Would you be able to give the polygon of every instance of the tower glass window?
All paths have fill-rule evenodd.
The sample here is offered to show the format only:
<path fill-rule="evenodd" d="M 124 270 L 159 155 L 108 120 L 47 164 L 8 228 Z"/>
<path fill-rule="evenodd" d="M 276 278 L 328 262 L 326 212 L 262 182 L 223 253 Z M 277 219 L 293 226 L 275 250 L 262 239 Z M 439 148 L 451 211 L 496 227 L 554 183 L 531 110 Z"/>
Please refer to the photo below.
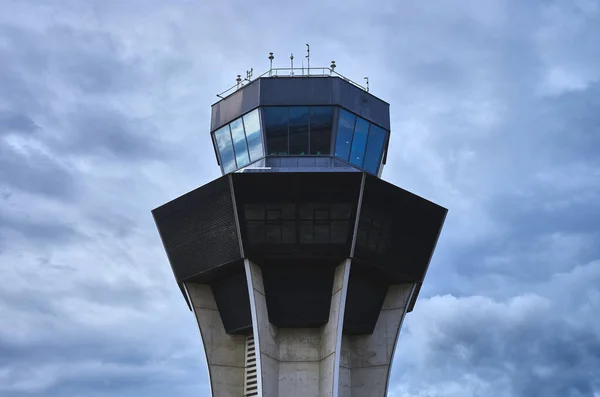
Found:
<path fill-rule="evenodd" d="M 230 132 L 229 125 L 227 125 L 214 132 L 215 139 L 219 153 L 220 158 L 224 173 L 228 173 L 234 171 L 236 168 L 236 164 L 234 156 L 232 141 Z"/>
<path fill-rule="evenodd" d="M 369 128 L 369 122 L 359 117 L 358 117 L 356 122 L 349 161 L 353 164 L 359 166 L 357 167 L 362 167 L 363 163 Z"/>
<path fill-rule="evenodd" d="M 243 116 L 243 122 L 244 124 L 250 159 L 251 163 L 263 157 L 264 155 L 262 136 L 262 134 L 260 125 L 259 112 L 257 108 L 249 113 Z"/>
<path fill-rule="evenodd" d="M 230 126 L 234 149 L 237 166 L 237 168 L 243 167 L 249 163 L 249 157 L 245 133 L 244 132 L 244 128 L 241 117 L 231 122 Z"/>
<path fill-rule="evenodd" d="M 386 138 L 386 131 L 378 126 L 371 124 L 369 131 L 369 133 L 363 167 L 365 171 L 375 174 L 377 173 L 381 161 L 381 157 Z"/>
<path fill-rule="evenodd" d="M 343 109 L 340 109 L 338 123 L 335 151 L 335 156 L 347 161 L 349 156 L 352 142 L 354 128 L 356 120 L 356 116 L 353 114 Z"/>
<path fill-rule="evenodd" d="M 294 106 L 289 108 L 289 154 L 294 155 L 306 155 L 309 151 L 309 107 Z"/>
<path fill-rule="evenodd" d="M 264 123 L 267 146 L 267 155 L 288 155 L 288 107 L 267 107 L 263 109 Z"/>
<path fill-rule="evenodd" d="M 310 107 L 310 155 L 325 155 L 330 154 L 331 146 L 331 138 L 333 115 L 333 108 L 329 106 Z"/>

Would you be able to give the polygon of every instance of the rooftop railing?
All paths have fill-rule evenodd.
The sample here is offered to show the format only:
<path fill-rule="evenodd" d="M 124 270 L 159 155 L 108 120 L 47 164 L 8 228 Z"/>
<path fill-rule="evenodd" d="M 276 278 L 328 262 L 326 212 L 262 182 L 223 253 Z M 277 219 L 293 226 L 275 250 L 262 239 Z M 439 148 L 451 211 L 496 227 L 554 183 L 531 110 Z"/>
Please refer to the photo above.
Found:
<path fill-rule="evenodd" d="M 366 83 L 366 87 L 342 75 L 334 70 L 335 66 L 333 67 L 304 67 L 272 68 L 255 78 L 252 75 L 252 70 L 248 71 L 245 78 L 243 80 L 239 74 L 236 78 L 237 83 L 231 87 L 217 95 L 220 99 L 224 99 L 251 82 L 259 78 L 292 78 L 315 77 L 338 77 L 351 84 L 369 93 L 368 77 L 365 77 Z"/>

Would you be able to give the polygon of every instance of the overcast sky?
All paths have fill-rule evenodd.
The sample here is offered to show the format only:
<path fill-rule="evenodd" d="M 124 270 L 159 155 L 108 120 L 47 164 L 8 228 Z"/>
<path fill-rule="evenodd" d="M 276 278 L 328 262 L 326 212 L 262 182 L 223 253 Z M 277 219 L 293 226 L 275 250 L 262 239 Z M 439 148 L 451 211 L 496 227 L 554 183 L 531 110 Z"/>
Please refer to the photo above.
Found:
<path fill-rule="evenodd" d="M 235 76 L 253 67 L 256 75 L 268 68 L 268 51 L 275 52 L 275 66 L 288 66 L 290 51 L 300 60 L 307 42 L 311 44 L 311 65 L 325 65 L 336 59 L 338 71 L 357 82 L 369 75 L 372 93 L 391 103 L 392 139 L 384 179 L 449 208 L 449 215 L 415 311 L 407 316 L 396 353 L 390 390 L 390 397 L 550 397 L 600 397 L 600 0 L 453 0 L 405 1 L 329 0 L 288 2 L 160 0 L 90 1 L 60 0 L 0 0 L 0 396 L 20 397 L 97 396 L 209 396 L 207 369 L 197 326 L 177 288 L 150 213 L 151 209 L 220 176 L 209 137 L 210 106 L 219 92 L 235 83 Z"/>

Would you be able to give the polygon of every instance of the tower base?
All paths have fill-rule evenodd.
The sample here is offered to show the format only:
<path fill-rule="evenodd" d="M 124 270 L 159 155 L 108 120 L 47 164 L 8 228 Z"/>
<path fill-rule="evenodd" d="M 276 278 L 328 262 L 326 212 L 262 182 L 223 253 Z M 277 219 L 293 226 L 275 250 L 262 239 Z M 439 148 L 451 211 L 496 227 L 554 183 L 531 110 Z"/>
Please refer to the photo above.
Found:
<path fill-rule="evenodd" d="M 351 262 L 348 258 L 336 267 L 328 322 L 319 328 L 279 328 L 269 322 L 265 290 L 260 266 L 246 259 L 244 263 L 252 318 L 252 331 L 247 335 L 232 335 L 225 332 L 213 293 L 209 285 L 189 282 L 185 283 L 201 333 L 208 364 L 212 397 L 239 397 L 243 396 L 282 397 L 382 397 L 387 394 L 391 363 L 400 328 L 416 287 L 415 283 L 398 284 L 389 286 L 373 332 L 368 335 L 346 335 L 342 333 Z"/>

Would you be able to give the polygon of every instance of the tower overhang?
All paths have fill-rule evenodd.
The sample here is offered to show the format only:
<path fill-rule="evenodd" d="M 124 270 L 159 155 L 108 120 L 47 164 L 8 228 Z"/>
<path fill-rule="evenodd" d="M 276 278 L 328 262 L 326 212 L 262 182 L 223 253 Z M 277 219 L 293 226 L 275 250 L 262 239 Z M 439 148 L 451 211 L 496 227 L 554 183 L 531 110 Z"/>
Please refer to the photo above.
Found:
<path fill-rule="evenodd" d="M 153 214 L 176 279 L 180 286 L 186 282 L 209 284 L 213 287 L 225 327 L 230 332 L 245 332 L 252 327 L 246 285 L 241 269 L 244 257 L 261 267 L 269 295 L 269 319 L 273 324 L 283 327 L 311 327 L 323 325 L 327 320 L 331 287 L 335 268 L 343 259 L 350 258 L 353 266 L 347 300 L 344 332 L 351 334 L 371 333 L 388 286 L 403 283 L 422 283 L 446 215 L 447 209 L 366 173 L 301 172 L 297 173 L 236 173 L 226 175 L 153 210 Z M 413 308 L 416 297 L 414 293 L 409 310 Z"/>

